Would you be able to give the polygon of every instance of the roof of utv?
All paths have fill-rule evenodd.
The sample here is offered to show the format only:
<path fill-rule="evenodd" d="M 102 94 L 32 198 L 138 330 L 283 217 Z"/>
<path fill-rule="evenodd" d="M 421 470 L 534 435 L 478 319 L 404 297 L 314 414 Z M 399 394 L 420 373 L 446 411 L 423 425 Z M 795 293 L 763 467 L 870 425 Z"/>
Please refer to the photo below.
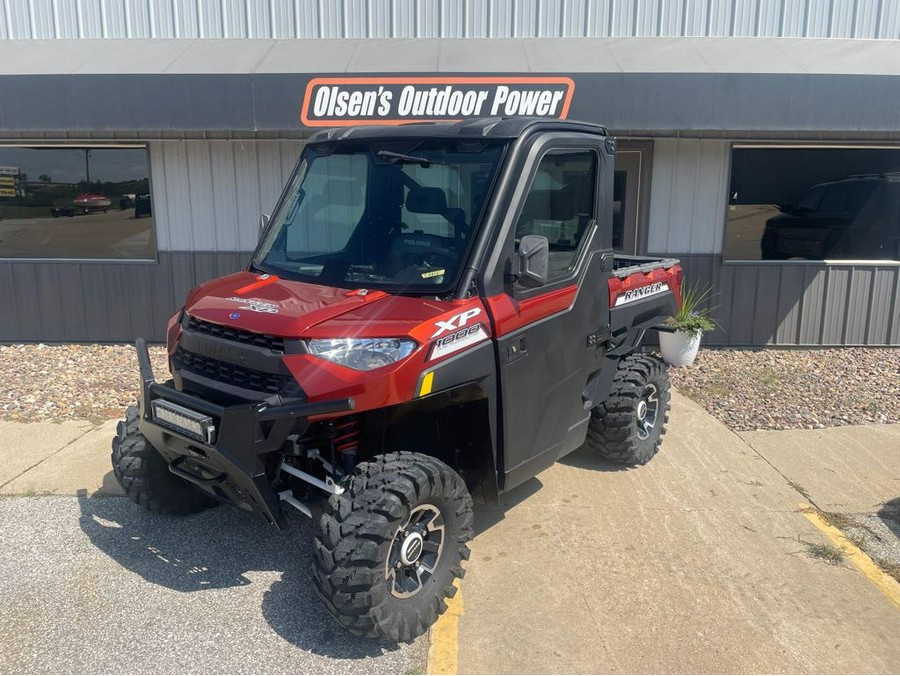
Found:
<path fill-rule="evenodd" d="M 513 118 L 487 117 L 470 119 L 456 122 L 417 122 L 395 125 L 366 125 L 328 129 L 315 133 L 309 138 L 309 142 L 338 141 L 348 139 L 362 139 L 424 137 L 445 138 L 449 137 L 468 138 L 518 138 L 525 133 L 539 130 L 572 131 L 607 136 L 607 129 L 601 125 L 584 122 L 535 117 L 521 117 Z"/>

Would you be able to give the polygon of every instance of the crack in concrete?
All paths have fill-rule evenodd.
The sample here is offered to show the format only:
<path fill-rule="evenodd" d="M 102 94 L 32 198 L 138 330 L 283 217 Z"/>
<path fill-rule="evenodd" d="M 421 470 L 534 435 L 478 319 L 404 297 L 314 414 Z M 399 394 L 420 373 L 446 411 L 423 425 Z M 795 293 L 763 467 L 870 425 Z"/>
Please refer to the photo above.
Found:
<path fill-rule="evenodd" d="M 41 459 L 37 462 L 23 470 L 19 474 L 0 484 L 0 490 L 29 472 L 57 455 L 87 435 L 99 429 L 101 425 L 92 423 L 90 428 L 77 436 L 49 455 Z"/>

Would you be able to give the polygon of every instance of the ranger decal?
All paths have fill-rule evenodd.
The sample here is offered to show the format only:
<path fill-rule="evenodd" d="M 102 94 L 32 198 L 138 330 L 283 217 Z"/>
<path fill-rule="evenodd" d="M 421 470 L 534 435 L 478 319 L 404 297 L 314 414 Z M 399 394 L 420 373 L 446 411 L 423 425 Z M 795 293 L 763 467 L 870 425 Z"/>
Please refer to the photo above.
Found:
<path fill-rule="evenodd" d="M 648 285 L 629 290 L 621 294 L 615 299 L 615 308 L 625 304 L 663 293 L 669 290 L 669 285 L 663 282 L 658 282 Z"/>

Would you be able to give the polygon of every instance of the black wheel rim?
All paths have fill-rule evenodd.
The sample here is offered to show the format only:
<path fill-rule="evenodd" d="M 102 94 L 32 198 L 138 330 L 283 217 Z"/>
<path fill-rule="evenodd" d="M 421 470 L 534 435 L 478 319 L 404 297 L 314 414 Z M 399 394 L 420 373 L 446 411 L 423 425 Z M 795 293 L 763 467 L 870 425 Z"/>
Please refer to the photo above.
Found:
<path fill-rule="evenodd" d="M 637 406 L 636 412 L 638 437 L 642 440 L 649 438 L 655 428 L 659 414 L 659 394 L 656 386 L 651 383 L 646 385 Z"/>
<path fill-rule="evenodd" d="M 385 579 L 392 595 L 402 599 L 409 598 L 420 592 L 433 576 L 444 548 L 445 528 L 443 516 L 438 508 L 430 504 L 423 504 L 412 509 L 406 521 L 397 531 L 392 541 L 385 568 Z"/>

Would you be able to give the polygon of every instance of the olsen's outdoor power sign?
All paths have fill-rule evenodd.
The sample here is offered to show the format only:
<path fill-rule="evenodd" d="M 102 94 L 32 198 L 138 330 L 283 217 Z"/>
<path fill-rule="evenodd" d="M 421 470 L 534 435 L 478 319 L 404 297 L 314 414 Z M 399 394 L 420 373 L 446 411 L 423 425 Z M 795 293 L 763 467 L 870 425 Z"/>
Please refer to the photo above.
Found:
<path fill-rule="evenodd" d="M 312 79 L 307 86 L 300 116 L 303 124 L 310 127 L 362 124 L 397 124 L 420 121 L 450 121 L 481 117 L 536 116 L 563 119 L 567 118 L 575 83 L 568 77 L 536 77 L 333 77 Z"/>

